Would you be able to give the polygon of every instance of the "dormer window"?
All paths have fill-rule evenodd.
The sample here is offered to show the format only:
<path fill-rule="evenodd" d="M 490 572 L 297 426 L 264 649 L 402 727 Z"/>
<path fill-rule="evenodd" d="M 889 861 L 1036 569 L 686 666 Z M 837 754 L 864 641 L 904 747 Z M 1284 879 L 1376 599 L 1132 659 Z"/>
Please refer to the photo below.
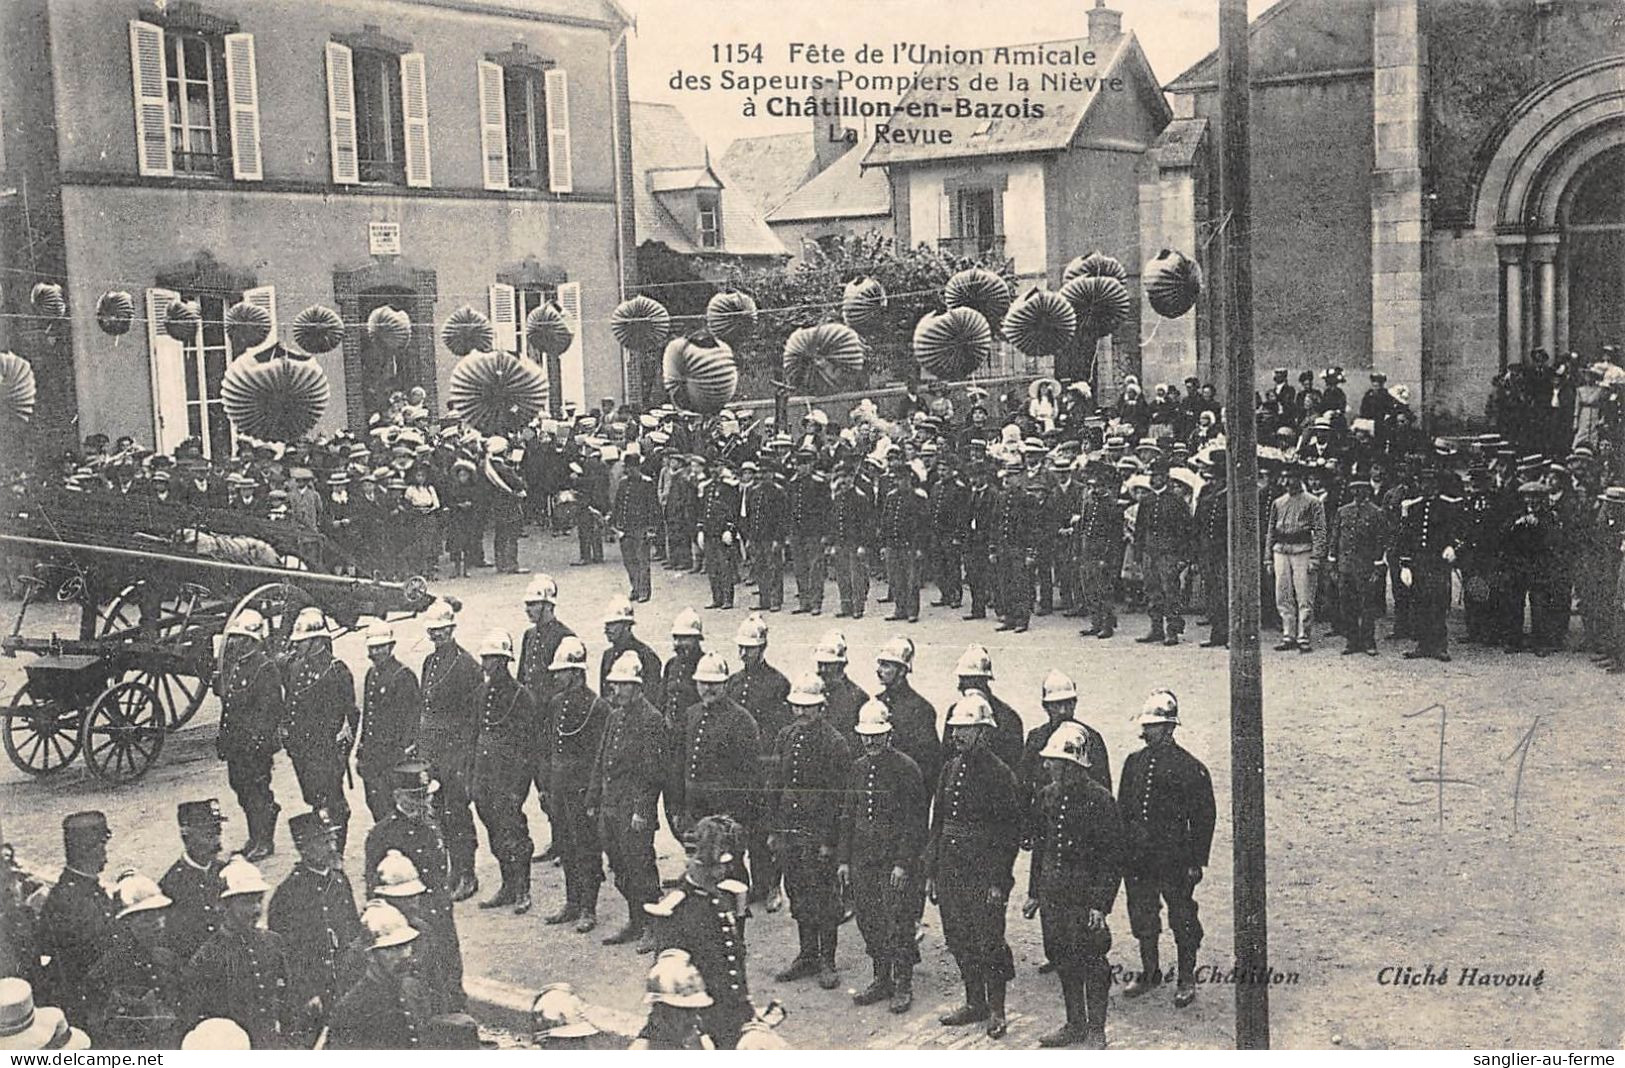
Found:
<path fill-rule="evenodd" d="M 700 246 L 705 249 L 718 249 L 722 248 L 720 201 L 720 195 L 715 192 L 702 191 L 697 194 L 698 210 L 698 224 L 697 228 L 700 239 Z"/>

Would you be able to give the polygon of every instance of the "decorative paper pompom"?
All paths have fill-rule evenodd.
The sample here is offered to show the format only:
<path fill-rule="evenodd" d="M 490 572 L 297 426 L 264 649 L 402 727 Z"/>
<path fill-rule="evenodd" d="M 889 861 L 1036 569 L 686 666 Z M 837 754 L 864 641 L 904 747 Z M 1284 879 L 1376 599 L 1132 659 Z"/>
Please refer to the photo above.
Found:
<path fill-rule="evenodd" d="M 574 336 L 560 308 L 551 302 L 535 308 L 527 317 L 525 326 L 528 351 L 553 357 L 561 355 L 573 345 Z"/>
<path fill-rule="evenodd" d="M 511 354 L 497 351 L 480 351 L 467 354 L 453 367 L 447 408 L 455 415 L 485 433 L 498 433 L 528 421 L 548 404 L 548 382 L 533 362 L 521 361 Z"/>
<path fill-rule="evenodd" d="M 260 306 L 241 301 L 230 306 L 225 313 L 225 328 L 233 354 L 241 354 L 262 344 L 269 336 L 272 323 L 268 310 Z"/>
<path fill-rule="evenodd" d="M 944 287 L 944 301 L 948 308 L 967 307 L 980 312 L 990 325 L 1002 321 L 1011 304 L 1011 287 L 1001 276 L 983 268 L 971 268 L 957 273 L 950 278 Z"/>
<path fill-rule="evenodd" d="M 475 351 L 485 352 L 495 349 L 495 334 L 488 317 L 471 306 L 463 304 L 450 315 L 443 326 L 441 336 L 442 343 L 455 355 L 461 357 Z"/>
<path fill-rule="evenodd" d="M 738 387 L 739 371 L 735 357 L 730 347 L 722 341 L 702 335 L 691 337 L 677 337 L 668 342 L 663 353 L 662 377 L 665 388 L 675 403 L 684 404 L 703 414 L 715 414 L 733 399 Z"/>
<path fill-rule="evenodd" d="M 664 345 L 670 335 L 670 317 L 666 308 L 654 299 L 645 295 L 639 295 L 622 302 L 613 311 L 610 324 L 612 333 L 620 345 L 635 352 L 652 352 Z"/>
<path fill-rule="evenodd" d="M 1111 333 L 1132 311 L 1132 298 L 1123 283 L 1110 275 L 1084 275 L 1080 276 L 1063 286 L 1060 292 L 1072 305 L 1077 316 L 1077 330 L 1079 339 L 1096 338 Z"/>
<path fill-rule="evenodd" d="M 826 323 L 796 330 L 788 337 L 783 354 L 783 365 L 787 382 L 795 389 L 826 392 L 836 389 L 846 377 L 862 371 L 865 347 L 858 333 L 852 327 L 839 323 Z"/>
<path fill-rule="evenodd" d="M 1059 293 L 1040 289 L 1012 305 L 1003 323 L 1003 335 L 1026 355 L 1036 357 L 1055 354 L 1067 345 L 1076 333 L 1077 321 L 1076 313 L 1070 302 Z"/>
<path fill-rule="evenodd" d="M 928 314 L 917 324 L 913 337 L 913 353 L 923 369 L 942 379 L 965 378 L 989 357 L 992 343 L 992 330 L 982 313 L 968 307 L 957 307 L 940 314 Z"/>
<path fill-rule="evenodd" d="M 195 341 L 201 321 L 201 308 L 198 302 L 175 300 L 170 303 L 164 313 L 164 330 L 172 338 L 187 344 Z"/>
<path fill-rule="evenodd" d="M 1096 250 L 1087 255 L 1075 258 L 1064 268 L 1062 279 L 1063 285 L 1080 276 L 1106 275 L 1122 281 L 1126 279 L 1128 273 L 1119 261 Z"/>
<path fill-rule="evenodd" d="M 279 347 L 273 347 L 272 358 L 263 362 L 256 358 L 239 358 L 229 366 L 222 381 L 221 392 L 227 414 L 239 433 L 270 441 L 294 441 L 310 431 L 325 412 L 330 393 L 329 381 L 321 366 L 312 360 L 288 360 Z"/>
<path fill-rule="evenodd" d="M 338 348 L 344 340 L 344 326 L 340 315 L 333 309 L 319 305 L 312 305 L 298 314 L 292 325 L 292 340 L 299 349 L 308 354 L 322 354 Z"/>
<path fill-rule="evenodd" d="M 710 333 L 718 340 L 731 345 L 749 337 L 757 324 L 757 304 L 751 296 L 742 292 L 730 291 L 716 294 L 709 300 L 706 311 L 706 322 Z"/>
<path fill-rule="evenodd" d="M 405 312 L 383 305 L 373 310 L 367 318 L 367 335 L 374 343 L 389 353 L 398 353 L 404 350 L 410 341 L 412 325 L 409 315 Z"/>
<path fill-rule="evenodd" d="M 0 422 L 10 421 L 25 422 L 30 421 L 35 408 L 37 393 L 34 373 L 28 361 L 9 351 L 0 353 Z"/>
<path fill-rule="evenodd" d="M 98 325 L 103 332 L 111 336 L 122 336 L 130 330 L 135 313 L 135 301 L 130 293 L 123 291 L 108 291 L 98 299 L 96 314 Z"/>
<path fill-rule="evenodd" d="M 31 301 L 37 313 L 51 319 L 60 319 L 65 317 L 67 312 L 66 300 L 63 288 L 60 284 L 41 282 L 33 286 L 31 293 Z"/>
<path fill-rule="evenodd" d="M 1202 287 L 1202 272 L 1200 266 L 1192 259 L 1176 251 L 1164 249 L 1152 263 L 1146 277 L 1145 287 L 1150 304 L 1159 315 L 1169 318 L 1181 317 L 1194 306 Z"/>
<path fill-rule="evenodd" d="M 842 299 L 842 316 L 845 323 L 861 333 L 870 330 L 879 324 L 887 304 L 887 295 L 881 283 L 874 278 L 865 276 L 849 282 L 844 287 Z"/>

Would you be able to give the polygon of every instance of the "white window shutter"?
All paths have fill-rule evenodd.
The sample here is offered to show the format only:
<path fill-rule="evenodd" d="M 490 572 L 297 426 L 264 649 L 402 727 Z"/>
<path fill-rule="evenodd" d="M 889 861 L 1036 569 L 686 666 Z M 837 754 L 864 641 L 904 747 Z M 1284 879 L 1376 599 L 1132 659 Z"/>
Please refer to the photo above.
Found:
<path fill-rule="evenodd" d="M 164 329 L 164 317 L 171 303 L 181 298 L 176 291 L 154 288 L 146 290 L 146 318 L 149 352 L 155 450 L 160 453 L 169 453 L 188 436 L 187 395 L 183 344 L 170 336 Z"/>
<path fill-rule="evenodd" d="M 234 178 L 257 181 L 263 180 L 260 134 L 260 123 L 254 36 L 246 33 L 233 33 L 224 37 Z"/>
<path fill-rule="evenodd" d="M 278 340 L 278 322 L 276 302 L 276 291 L 274 286 L 261 286 L 244 291 L 243 299 L 245 303 L 263 308 L 269 314 L 271 324 L 270 331 L 265 341 L 258 346 L 240 353 L 233 353 L 233 357 L 256 354 L 275 345 Z"/>
<path fill-rule="evenodd" d="M 586 400 L 582 330 L 583 320 L 581 286 L 580 282 L 561 282 L 557 288 L 558 305 L 573 335 L 572 344 L 560 358 L 560 391 L 563 402 L 567 405 L 573 403 L 578 411 L 586 411 Z"/>
<path fill-rule="evenodd" d="M 518 321 L 517 294 L 514 286 L 503 284 L 496 284 L 489 287 L 489 311 L 498 350 L 522 355 L 523 332 Z"/>
<path fill-rule="evenodd" d="M 572 191 L 571 147 L 567 74 L 564 70 L 550 69 L 545 72 L 544 88 L 547 129 L 549 188 L 554 193 L 568 193 Z"/>
<path fill-rule="evenodd" d="M 427 187 L 431 185 L 431 174 L 425 56 L 421 53 L 405 53 L 400 58 L 404 127 L 406 183 L 410 187 Z"/>
<path fill-rule="evenodd" d="M 359 169 L 352 53 L 349 47 L 330 41 L 326 47 L 331 159 L 333 181 L 337 184 L 357 184 L 360 180 Z"/>
<path fill-rule="evenodd" d="M 485 189 L 509 189 L 509 166 L 507 142 L 504 72 L 500 65 L 486 61 L 479 61 L 477 68 L 484 182 Z"/>
<path fill-rule="evenodd" d="M 129 25 L 136 133 L 138 172 L 144 176 L 173 176 L 173 160 L 169 126 L 166 77 L 165 36 L 162 27 L 133 19 Z"/>

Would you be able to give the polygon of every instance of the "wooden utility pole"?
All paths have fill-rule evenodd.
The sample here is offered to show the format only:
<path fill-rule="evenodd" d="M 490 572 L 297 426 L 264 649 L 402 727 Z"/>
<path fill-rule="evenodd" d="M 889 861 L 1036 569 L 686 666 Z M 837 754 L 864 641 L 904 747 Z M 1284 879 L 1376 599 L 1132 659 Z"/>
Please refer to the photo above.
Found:
<path fill-rule="evenodd" d="M 1229 485 L 1229 588 L 1234 940 L 1236 1048 L 1269 1048 L 1264 765 L 1260 631 L 1261 550 L 1254 387 L 1253 308 L 1251 249 L 1248 20 L 1246 0 L 1219 0 L 1219 196 L 1219 297 L 1226 362 L 1226 430 Z"/>

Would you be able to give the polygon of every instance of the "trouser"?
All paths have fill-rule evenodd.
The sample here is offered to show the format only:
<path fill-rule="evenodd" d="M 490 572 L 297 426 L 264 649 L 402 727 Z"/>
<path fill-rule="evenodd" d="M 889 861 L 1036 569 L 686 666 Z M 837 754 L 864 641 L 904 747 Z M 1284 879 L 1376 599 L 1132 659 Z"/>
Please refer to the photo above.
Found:
<path fill-rule="evenodd" d="M 943 538 L 936 542 L 934 549 L 933 574 L 944 605 L 952 607 L 960 607 L 963 597 L 964 552 L 962 544 L 955 540 Z"/>
<path fill-rule="evenodd" d="M 303 801 L 312 809 L 326 810 L 328 821 L 337 831 L 340 853 L 346 840 L 351 810 L 345 795 L 344 784 L 347 756 L 343 750 L 327 752 L 289 752 Z"/>
<path fill-rule="evenodd" d="M 1401 568 L 1398 557 L 1390 555 L 1389 564 L 1389 575 L 1394 607 L 1394 618 L 1393 637 L 1414 637 L 1412 614 L 1412 606 L 1414 595 L 1414 589 L 1405 585 L 1401 577 Z"/>
<path fill-rule="evenodd" d="M 1056 556 L 1052 546 L 1046 545 L 1039 548 L 1035 555 L 1035 563 L 1034 567 L 1037 592 L 1037 606 L 1046 612 L 1053 611 L 1054 605 L 1055 579 L 1054 575 Z"/>
<path fill-rule="evenodd" d="M 1210 641 L 1222 643 L 1229 640 L 1229 612 L 1228 559 L 1221 556 L 1203 562 L 1201 566 L 1203 591 L 1210 628 Z"/>
<path fill-rule="evenodd" d="M 1162 930 L 1161 909 L 1164 902 L 1167 906 L 1169 927 L 1173 933 L 1175 942 L 1182 954 L 1193 954 L 1200 946 L 1204 932 L 1199 920 L 1199 910 L 1193 896 L 1195 885 L 1185 870 L 1146 870 L 1126 874 L 1124 882 L 1131 930 L 1136 939 L 1155 941 Z"/>
<path fill-rule="evenodd" d="M 710 584 L 712 604 L 732 608 L 737 577 L 733 547 L 722 544 L 720 538 L 714 540 L 707 537 L 705 549 L 705 568 Z"/>
<path fill-rule="evenodd" d="M 833 847 L 829 848 L 827 856 L 821 855 L 819 843 L 809 834 L 786 832 L 783 836 L 783 876 L 786 895 L 789 899 L 791 916 L 799 922 L 824 930 L 839 925 L 844 912 L 836 881 L 837 861 Z"/>
<path fill-rule="evenodd" d="M 784 566 L 783 557 L 778 543 L 764 540 L 752 543 L 750 550 L 752 576 L 757 585 L 757 609 L 770 610 L 782 607 L 784 595 Z"/>
<path fill-rule="evenodd" d="M 501 519 L 494 522 L 493 552 L 496 569 L 503 572 L 515 572 L 518 567 L 518 542 L 521 525 L 517 519 Z"/>
<path fill-rule="evenodd" d="M 972 544 L 964 552 L 965 581 L 969 591 L 971 616 L 982 617 L 994 599 L 992 595 L 995 582 L 995 573 L 988 546 Z"/>
<path fill-rule="evenodd" d="M 1063 610 L 1074 610 L 1080 606 L 1080 578 L 1079 557 L 1074 544 L 1069 541 L 1057 546 L 1053 560 L 1053 567 L 1059 603 Z"/>
<path fill-rule="evenodd" d="M 1314 577 L 1310 567 L 1313 556 L 1311 552 L 1284 552 L 1276 549 L 1272 554 L 1275 574 L 1275 601 L 1281 620 L 1283 640 L 1309 640 L 1315 600 Z"/>
<path fill-rule="evenodd" d="M 1573 606 L 1574 577 L 1568 562 L 1562 561 L 1561 566 L 1553 573 L 1546 576 L 1540 584 L 1544 589 L 1545 609 L 1542 614 L 1542 631 L 1551 649 L 1561 650 L 1566 646 Z"/>
<path fill-rule="evenodd" d="M 1004 621 L 1013 626 L 1026 626 L 1030 620 L 1033 604 L 1033 582 L 1030 567 L 1027 562 L 1025 550 L 1016 547 L 998 549 L 997 566 L 999 578 L 999 608 Z"/>
<path fill-rule="evenodd" d="M 660 880 L 653 843 L 656 821 L 651 817 L 643 830 L 634 830 L 630 824 L 630 813 L 604 813 L 600 814 L 598 825 L 599 837 L 615 880 L 617 890 L 627 902 L 630 924 L 640 928 L 645 924 L 646 915 L 641 906 L 658 899 Z"/>
<path fill-rule="evenodd" d="M 962 885 L 943 885 L 938 888 L 939 909 L 945 943 L 969 985 L 974 980 L 984 982 L 1007 982 L 1014 978 L 1013 956 L 1006 940 L 1006 903 L 1002 898 L 995 904 L 988 904 L 987 897 L 991 883 L 983 879 L 974 879 Z"/>
<path fill-rule="evenodd" d="M 783 877 L 783 869 L 778 856 L 767 844 L 767 838 L 770 831 L 764 820 L 751 822 L 748 829 L 748 848 L 750 897 L 754 900 L 764 900 L 780 887 Z"/>
<path fill-rule="evenodd" d="M 477 847 L 477 836 L 472 809 L 472 802 L 466 782 L 460 777 L 439 772 L 440 789 L 434 796 L 435 811 L 444 837 L 450 861 L 448 886 L 455 888 L 457 881 L 464 875 L 472 875 Z"/>
<path fill-rule="evenodd" d="M 668 518 L 667 523 L 667 561 L 674 569 L 691 569 L 694 565 L 693 543 L 694 539 L 694 527 L 690 524 L 675 522 Z"/>
<path fill-rule="evenodd" d="M 903 619 L 916 618 L 920 615 L 920 582 L 918 554 L 912 545 L 892 545 L 885 548 L 889 592 L 894 604 L 893 609 L 896 616 Z"/>
<path fill-rule="evenodd" d="M 273 754 L 269 752 L 257 752 L 226 757 L 228 782 L 236 797 L 243 812 L 250 842 L 270 844 L 273 840 L 277 816 L 280 811 L 272 789 L 272 772 Z"/>
<path fill-rule="evenodd" d="M 1376 601 L 1381 592 L 1382 574 L 1380 570 L 1373 570 L 1365 575 L 1346 573 L 1341 575 L 1343 627 L 1347 647 L 1351 649 L 1375 649 L 1375 637 Z"/>
<path fill-rule="evenodd" d="M 798 536 L 793 543 L 793 561 L 798 607 L 809 612 L 822 612 L 827 567 L 823 543 L 818 537 Z"/>
<path fill-rule="evenodd" d="M 538 762 L 531 777 L 537 794 L 539 809 L 548 821 L 550 837 L 550 850 L 561 851 L 565 848 L 568 835 L 568 828 L 559 813 L 558 799 L 554 795 L 550 787 L 549 777 L 550 767 L 547 757 L 543 756 Z M 523 792 L 528 795 L 528 785 Z"/>
<path fill-rule="evenodd" d="M 922 881 L 910 870 L 900 887 L 891 886 L 892 861 L 884 857 L 853 857 L 850 868 L 855 918 L 868 955 L 878 964 L 912 966 L 921 960 L 914 937 L 916 890 Z"/>
<path fill-rule="evenodd" d="M 569 787 L 558 792 L 554 802 L 560 818 L 556 827 L 568 828 L 560 847 L 567 904 L 590 910 L 596 907 L 598 889 L 604 880 L 602 855 L 595 823 L 586 813 L 586 787 Z"/>
<path fill-rule="evenodd" d="M 1410 590 L 1411 603 L 1408 607 L 1411 631 L 1418 644 L 1418 649 L 1425 653 L 1443 653 L 1448 651 L 1447 617 L 1451 593 L 1451 567 L 1441 562 L 1433 566 L 1412 565 L 1413 584 Z"/>
<path fill-rule="evenodd" d="M 581 562 L 601 562 L 604 558 L 602 524 L 602 518 L 584 502 L 578 501 L 577 520 L 578 545 Z"/>
<path fill-rule="evenodd" d="M 1081 607 L 1087 615 L 1092 626 L 1100 630 L 1115 629 L 1117 622 L 1113 601 L 1116 573 L 1119 565 L 1113 561 L 1086 557 L 1081 563 Z"/>
<path fill-rule="evenodd" d="M 521 769 L 503 769 L 489 778 L 493 781 L 476 783 L 473 792 L 476 810 L 485 827 L 491 851 L 501 866 L 506 880 L 511 867 L 523 864 L 527 873 L 533 847 L 523 803 L 530 784 L 528 775 Z"/>
<path fill-rule="evenodd" d="M 866 550 L 857 546 L 839 545 L 834 548 L 834 560 L 837 585 L 843 612 L 854 617 L 862 618 L 868 600 L 870 581 Z"/>
<path fill-rule="evenodd" d="M 1179 577 L 1183 565 L 1176 559 L 1159 553 L 1148 555 L 1143 562 L 1144 585 L 1148 612 L 1153 630 L 1173 636 L 1181 634 L 1185 626 L 1180 599 Z"/>
<path fill-rule="evenodd" d="M 1553 598 L 1549 584 L 1531 575 L 1509 572 L 1507 578 L 1507 626 L 1505 637 L 1507 649 L 1518 649 L 1526 646 L 1523 622 L 1525 602 L 1529 606 L 1530 625 L 1527 646 L 1538 649 L 1552 649 L 1560 639 L 1554 634 L 1551 623 Z"/>
<path fill-rule="evenodd" d="M 650 552 L 651 540 L 649 535 L 642 531 L 627 531 L 619 542 L 623 565 L 627 573 L 630 586 L 630 596 L 633 601 L 646 601 L 650 598 L 652 589 Z"/>
<path fill-rule="evenodd" d="M 1093 931 L 1086 926 L 1087 909 L 1077 902 L 1059 906 L 1043 905 L 1040 915 L 1045 957 L 1054 963 L 1063 987 L 1069 1025 L 1099 1031 L 1104 1029 L 1111 975 L 1106 955 L 1112 944 L 1110 929 L 1104 924 Z"/>
<path fill-rule="evenodd" d="M 395 810 L 393 795 L 393 765 L 360 769 L 366 803 L 375 824 L 391 816 Z"/>

